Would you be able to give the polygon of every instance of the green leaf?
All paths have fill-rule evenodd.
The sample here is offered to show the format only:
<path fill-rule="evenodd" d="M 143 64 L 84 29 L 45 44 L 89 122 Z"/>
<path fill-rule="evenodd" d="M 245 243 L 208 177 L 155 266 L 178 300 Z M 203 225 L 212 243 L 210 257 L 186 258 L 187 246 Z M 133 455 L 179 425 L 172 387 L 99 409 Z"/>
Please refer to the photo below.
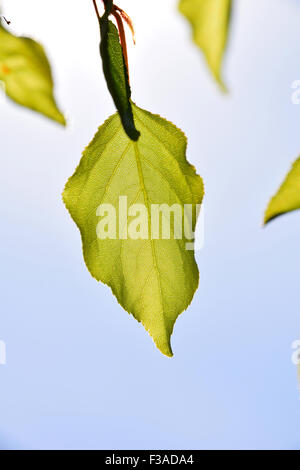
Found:
<path fill-rule="evenodd" d="M 232 0 L 180 0 L 179 5 L 179 10 L 188 20 L 192 27 L 193 35 L 193 39 L 197 46 L 203 51 L 208 65 L 211 71 L 221 88 L 225 91 L 226 89 L 222 79 L 222 66 L 223 56 L 226 48 L 228 37 L 232 4 Z"/>
<path fill-rule="evenodd" d="M 66 206 L 81 232 L 85 262 L 92 276 L 110 286 L 119 303 L 140 322 L 151 335 L 160 351 L 168 356 L 172 356 L 170 339 L 177 316 L 188 307 L 198 286 L 199 274 L 193 251 L 187 251 L 185 235 L 180 239 L 164 239 L 161 232 L 157 240 L 151 236 L 145 239 L 124 239 L 132 221 L 132 216 L 126 221 L 119 221 L 115 239 L 100 239 L 96 232 L 100 218 L 98 209 L 101 204 L 111 204 L 118 210 L 120 197 L 127 197 L 128 211 L 135 204 L 141 204 L 145 208 L 148 219 L 147 229 L 151 232 L 153 204 L 177 204 L 182 208 L 184 204 L 190 204 L 195 210 L 196 204 L 201 204 L 204 193 L 202 179 L 196 173 L 194 168 L 186 160 L 186 139 L 183 133 L 172 124 L 161 118 L 137 107 L 133 103 L 133 112 L 142 134 L 136 143 L 125 134 L 118 114 L 113 115 L 99 129 L 93 140 L 84 152 L 79 166 L 67 183 L 63 196 Z M 179 226 L 174 223 L 172 234 Z"/>
<path fill-rule="evenodd" d="M 299 157 L 293 165 L 291 170 L 284 181 L 276 195 L 272 198 L 266 211 L 264 220 L 265 224 L 269 222 L 279 216 L 292 211 L 300 209 L 300 159 Z"/>
<path fill-rule="evenodd" d="M 43 48 L 40 44 L 31 39 L 23 37 L 18 37 L 12 34 L 0 24 L 0 81 L 3 82 L 5 91 L 8 97 L 17 103 L 38 112 L 59 123 L 65 126 L 65 119 L 63 115 L 57 107 L 53 94 L 53 90 L 54 86 L 49 63 Z"/>
<path fill-rule="evenodd" d="M 134 141 L 138 140 L 140 134 L 137 130 L 135 126 L 132 110 L 131 99 L 131 91 L 128 77 L 128 73 L 121 44 L 120 43 L 118 30 L 114 24 L 108 19 L 111 9 L 111 1 L 100 21 L 101 40 L 100 47 L 100 53 L 102 58 L 103 70 L 107 85 L 116 107 L 120 115 L 124 129 L 128 136 Z"/>

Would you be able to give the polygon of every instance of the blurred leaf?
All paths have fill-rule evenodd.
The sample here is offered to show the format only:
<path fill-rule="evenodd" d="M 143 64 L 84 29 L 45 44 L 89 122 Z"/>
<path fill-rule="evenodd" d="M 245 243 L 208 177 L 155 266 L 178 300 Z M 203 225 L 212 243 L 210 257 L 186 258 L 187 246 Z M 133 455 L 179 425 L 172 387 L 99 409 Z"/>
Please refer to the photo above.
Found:
<path fill-rule="evenodd" d="M 191 24 L 193 32 L 193 40 L 203 52 L 209 67 L 216 80 L 223 90 L 227 90 L 223 82 L 221 73 L 223 57 L 227 43 L 232 5 L 232 0 L 180 0 L 179 5 L 180 12 L 188 19 Z"/>
<path fill-rule="evenodd" d="M 111 9 L 111 2 L 109 2 L 105 12 L 100 21 L 101 40 L 100 47 L 100 51 L 102 59 L 104 73 L 108 88 L 118 111 L 125 131 L 130 138 L 135 141 L 139 138 L 139 133 L 136 128 L 133 117 L 131 102 L 131 91 L 128 77 L 128 73 L 123 53 L 122 47 L 120 43 L 118 30 L 114 24 L 108 19 Z"/>
<path fill-rule="evenodd" d="M 17 103 L 38 112 L 59 123 L 65 126 L 65 118 L 57 107 L 53 95 L 53 82 L 49 63 L 43 48 L 40 44 L 31 39 L 23 37 L 18 37 L 12 34 L 0 24 L 0 79 L 3 83 L 7 96 Z"/>
<path fill-rule="evenodd" d="M 139 321 L 151 335 L 160 351 L 167 356 L 172 356 L 170 339 L 177 316 L 188 307 L 198 286 L 199 274 L 193 251 L 187 251 L 185 236 L 180 239 L 163 239 L 162 233 L 155 239 L 151 235 L 151 226 L 152 220 L 150 206 L 154 204 L 178 204 L 182 209 L 184 204 L 190 204 L 195 209 L 197 204 L 201 204 L 203 196 L 203 182 L 186 159 L 186 136 L 172 124 L 133 105 L 133 113 L 141 131 L 141 136 L 137 142 L 132 141 L 123 130 L 119 114 L 112 115 L 99 129 L 93 140 L 84 152 L 79 166 L 67 183 L 63 196 L 66 206 L 81 232 L 85 262 L 92 276 L 110 286 L 119 303 Z M 125 238 L 132 222 L 132 217 L 126 222 L 119 222 L 115 239 L 100 239 L 96 232 L 99 221 L 99 205 L 110 204 L 117 210 L 117 220 L 120 215 L 118 207 L 121 195 L 127 197 L 128 211 L 133 204 L 141 204 L 146 212 L 146 227 L 148 236 L 139 239 Z M 177 227 L 174 223 L 173 234 Z"/>
<path fill-rule="evenodd" d="M 300 158 L 298 158 L 294 164 L 291 170 L 284 181 L 276 195 L 272 198 L 266 211 L 264 220 L 265 224 L 269 222 L 275 218 L 286 213 L 296 210 L 300 209 Z"/>

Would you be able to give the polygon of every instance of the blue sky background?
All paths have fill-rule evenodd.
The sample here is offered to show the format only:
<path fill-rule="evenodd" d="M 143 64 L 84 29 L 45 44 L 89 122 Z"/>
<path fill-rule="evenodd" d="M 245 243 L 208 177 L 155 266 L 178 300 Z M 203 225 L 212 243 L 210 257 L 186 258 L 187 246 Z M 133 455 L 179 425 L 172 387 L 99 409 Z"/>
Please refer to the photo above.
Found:
<path fill-rule="evenodd" d="M 220 93 L 208 73 L 198 50 L 191 45 L 188 25 L 176 12 L 176 1 L 162 1 L 120 0 L 137 25 L 137 47 L 130 49 L 131 74 L 133 98 L 139 106 L 168 118 L 184 130 L 189 138 L 188 157 L 205 180 L 205 247 L 197 255 L 201 278 L 200 287 L 190 308 L 178 319 L 172 341 L 175 357 L 170 360 L 160 354 L 140 324 L 122 310 L 108 289 L 91 278 L 83 262 L 79 232 L 64 208 L 60 195 L 66 181 L 78 164 L 82 149 L 89 143 L 97 128 L 114 110 L 103 80 L 98 52 L 98 31 L 91 1 L 65 1 L 3 0 L 6 15 L 11 19 L 14 31 L 31 35 L 45 44 L 55 72 L 58 99 L 69 118 L 70 126 L 66 131 L 37 115 L 17 107 L 1 96 L 0 249 L 1 296 L 0 337 L 7 344 L 7 366 L 0 366 L 0 448 L 7 449 L 300 449 L 300 404 L 296 368 L 291 362 L 292 342 L 300 337 L 299 252 L 300 212 L 279 219 L 262 229 L 263 209 L 300 151 L 300 106 L 291 105 L 292 82 L 300 78 L 300 6 L 297 0 L 236 0 L 229 51 L 224 74 L 231 93 L 226 97 Z"/>

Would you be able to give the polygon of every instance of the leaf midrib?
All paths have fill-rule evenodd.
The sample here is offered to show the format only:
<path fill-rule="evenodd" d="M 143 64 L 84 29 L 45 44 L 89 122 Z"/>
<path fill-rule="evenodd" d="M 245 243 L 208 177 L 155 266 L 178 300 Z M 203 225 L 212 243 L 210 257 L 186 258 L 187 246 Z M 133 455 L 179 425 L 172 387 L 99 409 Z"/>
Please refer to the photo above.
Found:
<path fill-rule="evenodd" d="M 146 190 L 144 177 L 142 169 L 140 153 L 137 142 L 133 142 L 138 172 L 139 176 L 140 184 L 141 185 L 145 203 L 147 208 L 149 220 L 149 224 L 151 225 L 151 215 L 148 195 Z M 160 302 L 162 309 L 160 313 L 162 316 L 166 332 L 168 331 L 167 328 L 164 315 L 164 308 L 161 283 L 159 269 L 158 271 L 157 259 L 154 241 L 150 235 L 150 242 L 154 268 L 156 272 L 158 281 L 160 298 Z"/>

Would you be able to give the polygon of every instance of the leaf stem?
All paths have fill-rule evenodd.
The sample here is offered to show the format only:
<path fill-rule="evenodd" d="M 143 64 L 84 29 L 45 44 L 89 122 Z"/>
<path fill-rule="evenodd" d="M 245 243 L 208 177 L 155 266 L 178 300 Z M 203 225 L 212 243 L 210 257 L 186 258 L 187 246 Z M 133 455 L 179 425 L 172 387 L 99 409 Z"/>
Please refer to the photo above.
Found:
<path fill-rule="evenodd" d="M 5 21 L 7 25 L 10 25 L 11 22 L 8 20 L 7 20 L 5 16 L 1 15 L 1 19 L 2 17 Z"/>
<path fill-rule="evenodd" d="M 100 21 L 100 14 L 98 9 L 97 2 L 96 0 L 92 0 L 93 2 L 93 3 L 95 10 L 98 21 Z"/>
<path fill-rule="evenodd" d="M 114 9 L 119 12 L 119 13 L 121 16 L 125 21 L 129 27 L 131 31 L 133 38 L 134 45 L 136 43 L 135 36 L 135 31 L 133 23 L 131 19 L 127 13 L 116 5 L 114 5 Z"/>

